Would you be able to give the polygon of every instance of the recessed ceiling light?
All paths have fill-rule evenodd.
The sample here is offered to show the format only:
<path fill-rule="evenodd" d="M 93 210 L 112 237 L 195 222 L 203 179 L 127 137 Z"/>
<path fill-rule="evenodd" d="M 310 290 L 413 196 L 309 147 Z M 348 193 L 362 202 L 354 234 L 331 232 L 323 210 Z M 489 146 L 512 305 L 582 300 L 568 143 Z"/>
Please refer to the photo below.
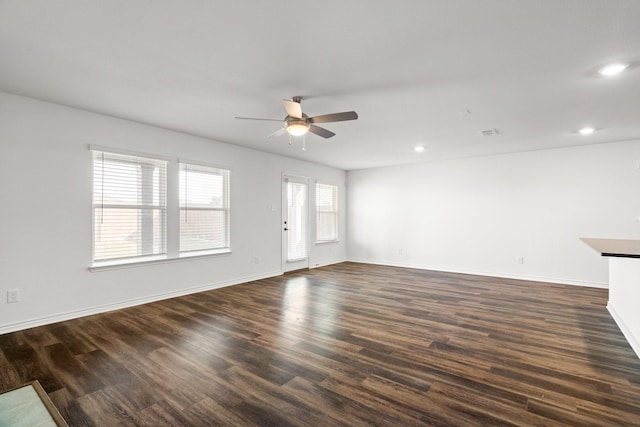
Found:
<path fill-rule="evenodd" d="M 420 153 L 425 151 L 425 147 L 423 146 L 416 146 L 414 149 L 415 152 Z"/>
<path fill-rule="evenodd" d="M 604 76 L 611 76 L 616 75 L 620 73 L 625 70 L 628 66 L 628 64 L 618 63 L 614 63 L 606 66 L 605 66 L 599 70 L 599 74 L 603 75 Z"/>
<path fill-rule="evenodd" d="M 579 133 L 582 135 L 588 135 L 592 134 L 595 130 L 594 128 L 589 127 L 585 127 L 581 129 L 580 128 Z"/>

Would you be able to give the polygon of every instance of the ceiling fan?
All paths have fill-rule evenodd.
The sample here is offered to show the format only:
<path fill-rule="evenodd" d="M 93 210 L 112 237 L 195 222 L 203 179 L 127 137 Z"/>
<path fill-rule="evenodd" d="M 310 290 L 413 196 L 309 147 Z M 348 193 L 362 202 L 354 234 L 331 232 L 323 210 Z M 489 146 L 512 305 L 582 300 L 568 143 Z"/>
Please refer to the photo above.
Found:
<path fill-rule="evenodd" d="M 278 136 L 287 133 L 292 136 L 302 136 L 309 132 L 320 136 L 324 138 L 331 138 L 336 134 L 315 124 L 320 123 L 324 123 L 353 120 L 355 120 L 359 117 L 355 111 L 328 114 L 311 117 L 302 112 L 301 103 L 303 97 L 294 97 L 289 100 L 285 99 L 283 102 L 287 115 L 284 119 L 272 119 L 244 117 L 236 117 L 236 119 L 249 120 L 275 121 L 284 123 L 284 126 L 271 134 L 268 137 Z M 291 139 L 288 143 L 291 144 Z"/>

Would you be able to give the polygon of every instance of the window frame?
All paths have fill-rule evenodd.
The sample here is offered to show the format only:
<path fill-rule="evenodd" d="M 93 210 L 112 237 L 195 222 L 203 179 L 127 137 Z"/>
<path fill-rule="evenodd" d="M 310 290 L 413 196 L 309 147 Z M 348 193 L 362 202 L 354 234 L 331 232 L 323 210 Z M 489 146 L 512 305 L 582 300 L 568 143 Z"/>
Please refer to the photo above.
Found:
<path fill-rule="evenodd" d="M 91 173 L 90 183 L 91 235 L 91 253 L 88 268 L 89 272 L 95 272 L 140 266 L 160 263 L 175 262 L 206 257 L 228 256 L 232 253 L 231 244 L 231 177 L 232 169 L 226 166 L 194 161 L 106 146 L 88 145 Z M 146 255 L 131 257 L 114 258 L 106 260 L 95 261 L 96 218 L 95 195 L 94 182 L 95 178 L 94 161 L 94 152 L 102 152 L 117 156 L 129 156 L 165 162 L 164 198 L 165 202 L 164 214 L 164 253 L 156 255 Z M 203 166 L 228 171 L 227 189 L 226 233 L 227 247 L 222 249 L 180 252 L 180 209 L 179 192 L 180 176 L 179 166 L 181 162 L 199 166 Z"/>
<path fill-rule="evenodd" d="M 92 212 L 91 217 L 92 240 L 91 267 L 105 267 L 117 265 L 125 265 L 166 259 L 168 252 L 168 213 L 169 209 L 168 202 L 168 182 L 169 160 L 163 157 L 142 153 L 124 150 L 120 150 L 107 147 L 90 146 L 91 158 L 91 170 L 92 174 L 91 179 L 92 192 L 91 203 Z M 159 230 L 160 234 L 161 250 L 156 253 L 145 255 L 126 256 L 96 259 L 96 231 L 97 211 L 101 210 L 103 214 L 105 209 L 128 209 L 140 211 L 149 209 L 159 212 L 161 220 Z M 136 165 L 162 165 L 164 169 L 159 172 L 158 204 L 147 204 L 143 203 L 129 204 L 105 203 L 103 198 L 100 203 L 96 203 L 95 192 L 96 186 L 95 165 L 96 161 L 106 162 L 105 155 L 112 157 L 107 161 Z M 156 234 L 150 234 L 152 245 Z M 101 196 L 104 197 L 104 187 L 101 187 Z M 155 197 L 152 191 L 151 198 Z M 123 157 L 121 160 L 116 157 Z M 133 160 L 124 159 L 127 157 Z"/>

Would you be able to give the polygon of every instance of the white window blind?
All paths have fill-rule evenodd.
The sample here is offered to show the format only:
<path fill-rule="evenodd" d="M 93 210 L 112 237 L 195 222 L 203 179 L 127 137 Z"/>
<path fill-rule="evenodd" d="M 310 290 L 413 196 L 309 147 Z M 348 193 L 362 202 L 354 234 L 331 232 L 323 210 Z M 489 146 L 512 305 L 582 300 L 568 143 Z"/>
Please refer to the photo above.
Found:
<path fill-rule="evenodd" d="M 185 163 L 180 163 L 180 189 L 179 194 L 180 216 L 180 250 L 182 254 L 190 252 L 217 250 L 228 250 L 230 246 L 230 207 L 229 188 L 230 174 L 229 170 Z"/>
<path fill-rule="evenodd" d="M 323 242 L 338 241 L 338 187 L 336 186 L 317 183 L 316 186 L 316 241 L 320 243 Z"/>
<path fill-rule="evenodd" d="M 306 205 L 307 197 L 307 185 L 303 183 L 287 181 L 287 261 L 292 261 L 301 260 L 307 258 L 307 209 Z"/>
<path fill-rule="evenodd" d="M 166 219 L 167 203 L 166 198 L 167 162 L 163 160 L 115 153 L 92 149 L 93 162 L 93 263 L 118 260 L 125 262 L 131 259 L 154 256 L 166 255 Z"/>

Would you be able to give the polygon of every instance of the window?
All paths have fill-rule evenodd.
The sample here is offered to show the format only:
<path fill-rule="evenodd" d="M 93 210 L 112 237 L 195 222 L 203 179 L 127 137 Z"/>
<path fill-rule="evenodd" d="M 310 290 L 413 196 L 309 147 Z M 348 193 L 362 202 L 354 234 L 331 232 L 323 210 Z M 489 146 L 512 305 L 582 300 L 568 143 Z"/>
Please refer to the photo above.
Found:
<path fill-rule="evenodd" d="M 166 197 L 167 161 L 157 159 L 102 151 L 93 149 L 93 263 L 97 263 L 114 261 L 127 262 L 146 257 L 166 256 L 166 222 L 167 202 Z"/>
<path fill-rule="evenodd" d="M 316 242 L 319 243 L 337 241 L 338 237 L 338 187 L 334 186 L 317 183 L 316 186 Z"/>
<path fill-rule="evenodd" d="M 230 220 L 229 190 L 230 171 L 211 167 L 184 163 L 180 163 L 180 189 L 179 194 L 180 216 L 180 254 L 186 254 L 192 252 L 218 250 L 229 251 Z"/>
<path fill-rule="evenodd" d="M 116 267 L 120 265 L 193 256 L 222 254 L 230 252 L 230 170 L 184 161 L 174 161 L 143 154 L 111 150 L 107 148 L 91 146 L 93 166 L 93 251 L 91 270 Z"/>

